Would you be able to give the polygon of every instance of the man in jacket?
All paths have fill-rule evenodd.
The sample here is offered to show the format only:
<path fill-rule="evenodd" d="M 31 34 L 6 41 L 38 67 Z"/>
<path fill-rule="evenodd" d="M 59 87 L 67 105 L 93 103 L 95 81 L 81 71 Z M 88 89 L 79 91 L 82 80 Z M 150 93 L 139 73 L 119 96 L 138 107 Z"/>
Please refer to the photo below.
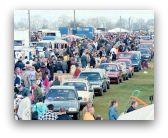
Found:
<path fill-rule="evenodd" d="M 82 68 L 86 68 L 87 64 L 87 58 L 84 52 L 81 58 L 81 60 Z"/>

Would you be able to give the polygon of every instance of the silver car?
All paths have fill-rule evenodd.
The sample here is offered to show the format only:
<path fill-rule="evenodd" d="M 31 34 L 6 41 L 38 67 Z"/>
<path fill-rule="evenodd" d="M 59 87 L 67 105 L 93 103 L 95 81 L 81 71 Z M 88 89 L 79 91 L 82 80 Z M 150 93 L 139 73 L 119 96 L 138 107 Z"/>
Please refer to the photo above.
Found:
<path fill-rule="evenodd" d="M 78 120 L 80 117 L 80 103 L 81 97 L 78 97 L 78 94 L 74 86 L 52 86 L 49 90 L 49 92 L 47 94 L 45 99 L 45 103 L 48 105 L 49 104 L 53 104 L 54 106 L 54 111 L 57 112 L 59 111 L 61 107 L 64 107 L 66 110 L 67 114 L 71 115 L 76 120 Z"/>

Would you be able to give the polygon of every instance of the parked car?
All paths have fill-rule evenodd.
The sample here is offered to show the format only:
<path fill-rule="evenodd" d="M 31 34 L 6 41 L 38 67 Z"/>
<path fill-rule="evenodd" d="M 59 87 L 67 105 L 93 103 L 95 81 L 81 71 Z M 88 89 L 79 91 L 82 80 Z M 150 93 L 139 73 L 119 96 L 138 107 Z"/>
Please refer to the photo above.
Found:
<path fill-rule="evenodd" d="M 66 86 L 74 86 L 76 89 L 79 97 L 83 97 L 82 98 L 80 101 L 80 105 L 83 106 L 84 106 L 89 102 L 93 103 L 94 93 L 94 92 L 91 86 L 88 81 L 89 80 L 83 79 L 70 79 L 68 80 L 64 80 L 62 84 Z"/>
<path fill-rule="evenodd" d="M 134 68 L 130 59 L 119 59 L 116 61 L 121 62 L 125 62 L 126 64 L 126 66 L 129 72 L 129 78 L 131 78 L 134 74 Z"/>
<path fill-rule="evenodd" d="M 131 59 L 133 67 L 134 67 L 134 71 L 140 72 L 138 71 L 140 71 L 142 67 L 141 66 L 141 52 L 139 51 L 131 51 L 132 55 Z"/>
<path fill-rule="evenodd" d="M 108 88 L 109 90 L 110 86 L 110 81 L 108 77 L 107 77 L 104 69 L 90 69 L 83 71 L 79 74 L 78 78 L 84 78 L 88 80 L 94 90 L 94 93 L 98 93 L 101 97 L 103 94 L 103 93 L 107 91 Z"/>
<path fill-rule="evenodd" d="M 142 48 L 140 49 L 139 49 L 141 53 L 141 58 L 145 59 L 143 60 L 151 61 L 151 53 L 149 49 Z"/>
<path fill-rule="evenodd" d="M 117 63 L 104 63 L 100 64 L 99 68 L 104 69 L 107 71 L 107 76 L 109 77 L 110 81 L 110 83 L 114 83 L 114 82 L 118 84 L 122 82 L 123 78 L 122 77 L 122 70 L 119 64 Z"/>
<path fill-rule="evenodd" d="M 52 86 L 49 90 L 46 96 L 45 100 L 45 104 L 53 104 L 54 106 L 54 111 L 57 112 L 59 111 L 61 107 L 64 107 L 66 110 L 67 114 L 72 115 L 75 120 L 78 120 L 80 117 L 80 103 L 81 97 L 78 97 L 78 94 L 74 86 L 64 86 L 60 85 L 62 86 Z"/>
<path fill-rule="evenodd" d="M 139 49 L 149 49 L 151 53 L 151 58 L 153 58 L 154 54 L 154 44 L 152 43 L 142 43 L 139 45 Z"/>

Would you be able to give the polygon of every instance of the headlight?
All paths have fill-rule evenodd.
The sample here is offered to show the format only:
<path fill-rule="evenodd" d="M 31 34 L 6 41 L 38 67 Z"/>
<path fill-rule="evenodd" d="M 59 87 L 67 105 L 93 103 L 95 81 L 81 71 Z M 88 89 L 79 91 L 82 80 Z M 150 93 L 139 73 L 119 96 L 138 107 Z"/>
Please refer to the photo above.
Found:
<path fill-rule="evenodd" d="M 69 108 L 68 111 L 75 112 L 73 111 L 77 111 L 77 108 Z"/>

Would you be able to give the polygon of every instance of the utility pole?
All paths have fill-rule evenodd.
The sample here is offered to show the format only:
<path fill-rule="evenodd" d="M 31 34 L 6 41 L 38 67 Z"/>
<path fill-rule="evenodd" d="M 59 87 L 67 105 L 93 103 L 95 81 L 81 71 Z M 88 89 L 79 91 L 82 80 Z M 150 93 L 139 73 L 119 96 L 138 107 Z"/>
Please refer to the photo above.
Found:
<path fill-rule="evenodd" d="M 30 10 L 28 10 L 28 19 L 29 29 L 28 27 L 29 31 L 29 45 L 30 47 L 31 38 L 31 34 L 30 21 Z"/>
<path fill-rule="evenodd" d="M 129 17 L 129 32 L 131 32 L 131 17 Z"/>
<path fill-rule="evenodd" d="M 76 17 L 75 13 L 76 14 L 74 9 L 74 29 L 76 29 L 76 18 L 75 15 Z"/>
<path fill-rule="evenodd" d="M 121 33 L 121 15 L 120 17 L 120 35 Z"/>

